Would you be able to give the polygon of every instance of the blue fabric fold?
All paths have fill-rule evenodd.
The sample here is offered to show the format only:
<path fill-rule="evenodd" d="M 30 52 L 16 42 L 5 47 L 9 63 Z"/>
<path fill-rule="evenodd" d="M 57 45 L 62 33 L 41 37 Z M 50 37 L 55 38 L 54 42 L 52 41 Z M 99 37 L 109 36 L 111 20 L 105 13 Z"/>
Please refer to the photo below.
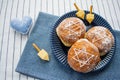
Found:
<path fill-rule="evenodd" d="M 120 78 L 120 44 L 120 31 L 116 31 L 115 29 L 116 41 L 116 50 L 112 60 L 111 61 L 109 65 L 108 65 L 102 70 L 98 72 L 94 72 L 86 74 L 84 74 L 78 73 L 72 70 L 68 69 L 67 69 L 58 62 L 55 57 L 51 50 L 50 43 L 50 36 L 51 28 L 57 20 L 60 17 L 52 15 L 45 13 L 40 12 L 37 19 L 33 29 L 28 40 L 24 49 L 21 57 L 17 66 L 16 71 L 23 74 L 36 78 L 39 78 L 41 80 L 119 80 Z M 49 54 L 50 56 L 50 60 L 49 62 L 41 60 L 37 55 L 37 51 L 33 48 L 32 43 L 36 43 L 41 49 L 45 49 Z"/>

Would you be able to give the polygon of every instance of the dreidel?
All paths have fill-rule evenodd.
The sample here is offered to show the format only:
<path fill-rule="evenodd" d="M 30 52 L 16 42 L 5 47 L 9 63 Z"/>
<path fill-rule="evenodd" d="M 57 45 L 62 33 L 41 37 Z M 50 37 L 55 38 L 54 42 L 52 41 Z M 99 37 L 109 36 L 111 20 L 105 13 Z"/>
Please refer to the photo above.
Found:
<path fill-rule="evenodd" d="M 92 12 L 93 6 L 91 4 L 90 9 L 90 14 L 89 12 L 86 16 L 86 20 L 91 24 L 94 19 L 94 14 Z"/>
<path fill-rule="evenodd" d="M 85 15 L 85 14 L 84 10 L 82 10 L 78 7 L 76 3 L 74 3 L 74 5 L 77 10 L 76 16 L 80 18 L 84 19 Z"/>
<path fill-rule="evenodd" d="M 47 52 L 43 49 L 39 50 L 41 49 L 34 43 L 32 44 L 34 48 L 38 51 L 38 56 L 43 60 L 49 61 L 49 56 Z"/>

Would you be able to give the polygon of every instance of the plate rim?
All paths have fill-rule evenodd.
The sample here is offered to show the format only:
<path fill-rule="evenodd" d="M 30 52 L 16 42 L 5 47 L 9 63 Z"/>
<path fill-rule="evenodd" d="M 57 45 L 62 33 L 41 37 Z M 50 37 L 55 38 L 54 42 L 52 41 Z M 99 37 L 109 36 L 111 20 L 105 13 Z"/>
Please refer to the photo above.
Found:
<path fill-rule="evenodd" d="M 67 64 L 63 64 L 66 63 L 66 62 L 63 63 L 61 62 L 56 55 L 54 50 L 54 47 L 53 47 L 52 35 L 53 35 L 53 32 L 55 32 L 56 33 L 56 30 L 54 31 L 54 30 L 57 26 L 56 26 L 58 23 L 62 22 L 63 19 L 66 19 L 64 17 L 67 16 L 68 14 L 72 14 L 78 11 L 77 10 L 75 10 L 68 12 L 59 17 L 56 22 L 54 23 L 54 25 L 52 26 L 52 28 L 51 28 L 51 32 L 50 32 L 50 42 L 51 44 L 50 45 L 51 45 L 52 52 L 58 61 L 58 62 L 60 62 L 62 65 L 65 66 L 66 68 L 72 69 L 70 67 L 68 63 Z M 107 22 L 107 20 L 106 20 L 101 16 L 95 13 L 94 13 L 96 16 L 98 16 L 106 22 L 109 27 L 106 26 L 107 29 L 109 29 L 111 33 L 113 34 L 113 37 L 114 37 L 114 45 L 112 47 L 110 51 L 112 50 L 113 51 L 111 57 L 109 58 L 109 60 L 107 60 L 107 62 L 101 63 L 102 66 L 98 68 L 96 67 L 91 71 L 90 72 L 95 72 L 96 71 L 102 70 L 103 68 L 106 67 L 111 61 L 115 53 L 115 50 L 116 50 L 116 36 L 115 36 L 114 30 L 112 29 L 111 25 Z M 85 11 L 85 13 L 88 13 L 89 11 L 84 10 Z M 99 62 L 103 61 L 103 60 L 106 60 L 104 59 Z M 114 49 L 112 50 L 112 48 Z M 102 64 L 104 64 L 103 66 Z M 66 17 L 66 18 L 68 18 Z M 65 53 L 64 54 L 65 55 Z M 66 56 L 67 57 L 67 55 Z M 66 60 L 66 61 L 68 61 Z M 63 19 L 62 18 L 63 18 Z M 57 36 L 58 37 L 58 36 Z M 109 53 L 110 54 L 110 53 Z M 97 66 L 98 66 L 98 65 Z"/>

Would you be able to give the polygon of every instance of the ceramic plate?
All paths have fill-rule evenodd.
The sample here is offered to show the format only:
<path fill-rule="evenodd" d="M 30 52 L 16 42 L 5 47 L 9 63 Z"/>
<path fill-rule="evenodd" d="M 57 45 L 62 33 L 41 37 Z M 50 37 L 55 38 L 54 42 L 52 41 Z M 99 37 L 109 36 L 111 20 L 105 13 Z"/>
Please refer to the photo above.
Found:
<path fill-rule="evenodd" d="M 55 56 L 58 61 L 65 66 L 65 67 L 70 68 L 70 67 L 67 62 L 67 53 L 69 49 L 69 47 L 65 47 L 61 42 L 56 33 L 56 28 L 65 18 L 72 17 L 76 17 L 75 12 L 76 14 L 76 11 L 72 11 L 72 12 L 67 13 L 60 17 L 56 23 L 54 25 L 51 32 L 51 44 L 52 52 Z M 91 28 L 93 26 L 103 26 L 110 30 L 114 37 L 115 38 L 114 32 L 113 30 L 107 21 L 101 17 L 101 16 L 94 13 L 95 14 L 95 18 L 91 24 L 90 26 L 89 23 L 85 20 L 83 20 L 83 21 L 87 27 L 87 29 Z M 96 71 L 104 68 L 110 61 L 111 60 L 115 50 L 115 46 L 116 40 L 110 51 L 103 57 L 102 58 L 101 62 L 99 62 L 99 64 L 91 71 Z M 85 11 L 85 13 L 88 13 L 88 11 Z"/>

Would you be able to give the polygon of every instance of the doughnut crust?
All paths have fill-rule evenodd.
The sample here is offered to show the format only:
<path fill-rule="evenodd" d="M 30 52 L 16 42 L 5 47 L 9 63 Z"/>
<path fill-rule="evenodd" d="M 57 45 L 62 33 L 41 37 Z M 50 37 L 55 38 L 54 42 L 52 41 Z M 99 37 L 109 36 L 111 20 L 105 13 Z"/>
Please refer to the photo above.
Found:
<path fill-rule="evenodd" d="M 86 39 L 81 39 L 77 41 L 71 46 L 71 47 L 68 52 L 68 56 L 67 59 L 68 63 L 72 69 L 78 72 L 86 73 L 92 71 L 90 70 L 94 70 L 93 69 L 100 61 L 101 60 L 100 57 L 99 51 L 97 47 L 89 41 Z"/>
<path fill-rule="evenodd" d="M 114 43 L 114 38 L 112 34 L 107 28 L 100 26 L 96 26 L 88 30 L 86 34 L 85 33 L 85 38 L 89 40 L 91 42 L 97 47 L 98 47 L 99 51 L 101 56 L 105 55 L 109 50 L 110 52 L 110 50 Z"/>
<path fill-rule="evenodd" d="M 83 21 L 78 18 L 74 17 L 71 17 L 64 19 L 58 26 L 56 29 L 56 32 L 58 36 L 62 42 L 65 46 L 69 47 L 73 44 L 79 39 L 84 37 L 86 30 L 86 28 L 83 22 Z"/>

